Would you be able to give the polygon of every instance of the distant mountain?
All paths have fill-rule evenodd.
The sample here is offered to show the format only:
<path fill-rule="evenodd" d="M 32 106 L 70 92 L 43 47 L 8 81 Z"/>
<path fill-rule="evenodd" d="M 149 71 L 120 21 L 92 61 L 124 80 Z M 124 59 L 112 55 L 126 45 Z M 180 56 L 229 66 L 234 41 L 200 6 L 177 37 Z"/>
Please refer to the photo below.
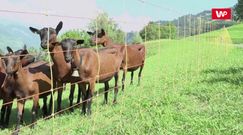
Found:
<path fill-rule="evenodd" d="M 162 25 L 169 23 L 170 23 L 174 24 L 177 28 L 180 37 L 187 36 L 197 35 L 198 34 L 207 32 L 212 30 L 216 30 L 225 27 L 223 26 L 228 27 L 233 25 L 237 22 L 229 21 L 212 21 L 211 18 L 211 12 L 210 10 L 206 10 L 204 11 L 194 15 L 190 14 L 182 16 L 177 19 L 175 19 L 171 21 L 158 21 L 155 23 L 159 23 Z"/>
<path fill-rule="evenodd" d="M 29 47 L 39 48 L 39 46 L 36 46 L 39 44 L 39 40 L 40 40 L 38 36 L 33 34 L 29 29 L 28 26 L 29 28 L 28 24 L 25 24 L 15 21 L 4 19 L 1 18 L 0 25 L 0 49 L 5 52 L 6 52 L 6 46 L 10 46 L 11 47 L 15 50 L 23 47 L 24 44 L 26 44 L 28 48 Z"/>

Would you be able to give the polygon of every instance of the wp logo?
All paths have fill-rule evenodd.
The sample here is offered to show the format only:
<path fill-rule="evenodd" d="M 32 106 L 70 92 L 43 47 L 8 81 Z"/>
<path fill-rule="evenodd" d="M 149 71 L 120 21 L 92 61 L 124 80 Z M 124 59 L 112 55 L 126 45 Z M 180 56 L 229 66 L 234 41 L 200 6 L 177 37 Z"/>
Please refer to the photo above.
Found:
<path fill-rule="evenodd" d="M 212 20 L 231 20 L 232 18 L 232 9 L 230 8 L 213 8 L 212 11 Z"/>

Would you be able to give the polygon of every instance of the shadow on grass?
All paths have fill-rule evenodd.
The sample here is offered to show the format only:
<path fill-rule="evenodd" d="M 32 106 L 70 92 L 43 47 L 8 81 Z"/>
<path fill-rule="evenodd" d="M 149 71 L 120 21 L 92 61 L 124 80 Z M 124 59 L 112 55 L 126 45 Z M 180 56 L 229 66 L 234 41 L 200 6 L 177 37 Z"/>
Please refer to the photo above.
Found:
<path fill-rule="evenodd" d="M 205 83 L 209 83 L 210 84 L 223 82 L 235 85 L 242 85 L 243 77 L 243 76 L 241 76 L 242 71 L 243 73 L 243 67 L 230 67 L 230 68 L 222 70 L 223 69 L 210 69 L 202 71 L 203 74 L 207 74 L 214 75 L 209 78 L 205 79 L 199 82 Z"/>
<path fill-rule="evenodd" d="M 210 69 L 202 71 L 202 73 L 208 74 L 212 73 L 213 74 L 237 74 L 243 71 L 243 67 L 231 67 L 229 68 L 224 70 L 218 69 Z"/>

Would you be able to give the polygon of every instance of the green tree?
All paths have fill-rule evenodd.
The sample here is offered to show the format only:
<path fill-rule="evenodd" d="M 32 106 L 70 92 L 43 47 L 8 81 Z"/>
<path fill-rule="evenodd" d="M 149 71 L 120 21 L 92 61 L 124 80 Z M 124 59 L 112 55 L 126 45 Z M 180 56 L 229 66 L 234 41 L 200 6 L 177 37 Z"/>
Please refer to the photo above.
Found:
<path fill-rule="evenodd" d="M 150 40 L 165 39 L 170 39 L 168 38 L 172 39 L 176 37 L 176 26 L 171 23 L 168 23 L 164 25 L 161 25 L 155 22 L 150 22 L 148 25 L 143 28 L 140 32 L 140 34 L 143 40 L 145 40 L 146 37 L 146 40 Z"/>
<path fill-rule="evenodd" d="M 167 24 L 161 26 L 161 33 L 160 37 L 163 39 L 175 39 L 176 37 L 176 33 L 177 35 L 176 30 L 176 26 L 171 23 L 167 23 Z"/>
<path fill-rule="evenodd" d="M 140 34 L 143 40 L 145 40 L 146 37 L 146 40 L 154 40 L 159 39 L 159 30 L 160 28 L 158 24 L 154 22 L 150 22 L 148 25 L 143 28 L 140 32 Z"/>
<path fill-rule="evenodd" d="M 87 32 L 83 30 L 75 29 L 76 30 L 71 30 L 67 31 L 60 36 L 59 38 L 60 40 L 67 39 L 69 38 L 78 40 L 80 39 L 84 40 L 84 44 L 81 46 L 85 46 L 87 47 L 91 45 L 92 43 L 90 37 L 87 33 Z"/>
<path fill-rule="evenodd" d="M 142 43 L 143 41 L 139 33 L 137 32 L 133 32 L 131 36 L 131 41 L 130 42 L 131 44 Z"/>
<path fill-rule="evenodd" d="M 238 2 L 235 6 L 235 8 L 234 6 L 236 20 L 238 20 L 242 21 L 243 19 L 243 0 L 238 0 Z"/>
<path fill-rule="evenodd" d="M 125 34 L 122 30 L 118 28 L 118 26 L 116 22 L 110 18 L 109 17 L 107 13 L 102 13 L 100 14 L 92 21 L 91 22 L 88 27 L 89 27 L 89 30 L 92 31 L 100 30 L 102 28 L 105 30 L 108 35 L 112 40 L 115 43 L 124 43 L 124 40 Z"/>
<path fill-rule="evenodd" d="M 36 62 L 37 61 L 42 60 L 48 62 L 49 58 L 48 60 L 48 55 L 44 52 L 42 48 L 37 49 L 39 48 L 29 47 L 28 50 L 29 54 L 34 54 Z"/>

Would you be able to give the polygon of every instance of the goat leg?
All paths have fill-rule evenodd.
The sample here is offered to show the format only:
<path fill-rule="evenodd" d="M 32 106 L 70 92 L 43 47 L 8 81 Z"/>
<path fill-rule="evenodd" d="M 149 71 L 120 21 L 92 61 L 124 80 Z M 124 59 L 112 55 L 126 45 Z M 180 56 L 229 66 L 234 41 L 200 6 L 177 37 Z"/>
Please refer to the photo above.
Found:
<path fill-rule="evenodd" d="M 87 107 L 87 115 L 91 115 L 91 110 L 92 100 L 94 92 L 95 86 L 95 80 L 93 81 L 91 81 L 89 91 L 88 98 L 87 102 L 88 100 Z"/>
<path fill-rule="evenodd" d="M 13 134 L 14 135 L 18 135 L 19 130 L 20 128 L 21 120 L 23 113 L 22 115 L 24 106 L 24 100 L 19 100 L 17 103 L 18 112 L 17 115 L 17 124 L 15 128 L 15 130 Z"/>
<path fill-rule="evenodd" d="M 144 65 L 145 64 L 142 64 L 139 71 L 138 78 L 138 87 L 140 85 L 141 75 Z"/>
<path fill-rule="evenodd" d="M 71 88 L 69 97 L 70 105 L 70 109 L 69 109 L 72 113 L 74 111 L 73 106 L 72 108 L 73 104 L 73 100 L 75 88 L 75 87 L 74 83 L 72 86 L 71 84 Z"/>
<path fill-rule="evenodd" d="M 114 98 L 113 103 L 114 105 L 117 101 L 118 87 L 119 74 L 118 76 L 119 73 L 116 73 L 114 77 L 115 78 L 115 82 L 114 93 Z"/>
<path fill-rule="evenodd" d="M 39 95 L 35 95 L 37 96 L 34 96 L 33 101 L 32 116 L 32 124 L 31 128 L 33 128 L 36 123 L 34 122 L 36 122 L 36 118 L 38 114 L 38 107 Z"/>
<path fill-rule="evenodd" d="M 130 85 L 133 85 L 133 81 L 134 71 L 132 71 L 131 74 L 131 80 Z"/>
<path fill-rule="evenodd" d="M 7 110 L 6 114 L 5 125 L 6 128 L 9 124 L 9 120 L 11 112 L 12 107 L 12 103 L 11 102 L 8 106 L 7 104 L 7 109 L 6 112 Z"/>
<path fill-rule="evenodd" d="M 105 87 L 104 100 L 104 104 L 107 104 L 108 102 L 108 94 L 109 86 L 109 82 L 107 82 L 109 81 L 105 82 Z"/>
<path fill-rule="evenodd" d="M 4 121 L 5 117 L 5 114 L 7 106 L 7 105 L 2 105 L 1 112 L 1 118 L 0 123 L 2 128 L 6 127 L 5 126 L 5 122 L 4 124 L 5 119 Z M 3 100 L 3 104 L 5 103 Z"/>

